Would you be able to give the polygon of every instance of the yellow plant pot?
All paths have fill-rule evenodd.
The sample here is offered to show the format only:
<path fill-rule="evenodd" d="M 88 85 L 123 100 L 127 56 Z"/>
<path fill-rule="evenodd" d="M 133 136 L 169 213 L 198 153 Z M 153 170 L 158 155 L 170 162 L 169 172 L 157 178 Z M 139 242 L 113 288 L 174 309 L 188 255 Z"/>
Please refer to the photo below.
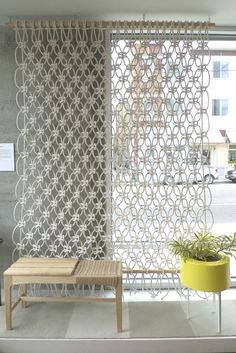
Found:
<path fill-rule="evenodd" d="M 181 281 L 183 285 L 194 290 L 209 292 L 218 292 L 229 288 L 230 284 L 230 261 L 228 257 L 223 257 L 221 260 L 209 262 L 205 262 L 189 258 L 185 262 L 182 258 L 181 263 Z"/>

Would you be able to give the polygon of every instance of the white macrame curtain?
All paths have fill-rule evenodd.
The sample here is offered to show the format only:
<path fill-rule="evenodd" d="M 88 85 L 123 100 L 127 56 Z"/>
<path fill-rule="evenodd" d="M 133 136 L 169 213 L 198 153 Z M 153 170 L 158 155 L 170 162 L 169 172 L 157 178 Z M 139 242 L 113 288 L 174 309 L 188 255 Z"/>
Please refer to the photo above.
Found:
<path fill-rule="evenodd" d="M 15 53 L 17 66 L 15 78 L 17 89 L 17 102 L 19 109 L 17 124 L 19 129 L 17 170 L 19 181 L 16 188 L 17 204 L 15 210 L 16 227 L 13 232 L 13 241 L 15 245 L 14 258 L 21 256 L 53 256 L 98 259 L 108 258 L 121 259 L 129 274 L 127 279 L 135 286 L 139 280 L 145 285 L 144 277 L 148 274 L 148 285 L 158 289 L 163 278 L 172 280 L 179 263 L 169 250 L 169 242 L 176 236 L 190 237 L 197 230 L 207 231 L 213 222 L 210 210 L 211 194 L 207 183 L 192 183 L 202 179 L 203 149 L 207 147 L 207 134 L 209 123 L 207 115 L 209 75 L 207 66 L 209 62 L 207 34 L 209 23 L 142 22 L 107 22 L 95 23 L 72 21 L 40 21 L 28 22 L 16 21 L 15 26 L 17 48 Z"/>

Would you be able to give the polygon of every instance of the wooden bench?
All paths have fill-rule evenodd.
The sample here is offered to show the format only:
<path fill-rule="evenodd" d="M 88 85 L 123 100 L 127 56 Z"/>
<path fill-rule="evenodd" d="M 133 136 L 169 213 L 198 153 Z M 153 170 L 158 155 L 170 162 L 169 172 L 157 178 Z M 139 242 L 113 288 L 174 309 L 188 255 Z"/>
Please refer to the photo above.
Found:
<path fill-rule="evenodd" d="M 116 302 L 117 331 L 122 332 L 122 266 L 119 261 L 101 260 L 79 260 L 71 258 L 20 258 L 7 269 L 4 273 L 5 312 L 6 318 L 6 329 L 12 329 L 12 311 L 21 301 L 23 309 L 26 305 L 26 302 L 33 301 L 51 302 L 54 301 L 64 302 L 79 301 L 101 301 Z M 77 297 L 71 296 L 41 296 L 27 296 L 27 284 L 87 284 L 91 285 L 95 284 L 111 286 L 115 288 L 115 298 L 84 296 Z M 12 299 L 12 285 L 20 285 L 20 294 L 18 299 L 13 304 Z"/>

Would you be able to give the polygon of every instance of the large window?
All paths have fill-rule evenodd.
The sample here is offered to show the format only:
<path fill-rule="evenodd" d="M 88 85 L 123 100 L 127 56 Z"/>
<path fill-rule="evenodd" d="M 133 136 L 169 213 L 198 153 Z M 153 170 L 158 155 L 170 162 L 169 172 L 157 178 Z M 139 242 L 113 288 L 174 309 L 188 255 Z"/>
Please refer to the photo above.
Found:
<path fill-rule="evenodd" d="M 229 63 L 224 61 L 214 61 L 213 64 L 213 78 L 220 78 L 227 79 L 229 76 Z"/>
<path fill-rule="evenodd" d="M 228 99 L 213 99 L 212 102 L 212 115 L 215 116 L 224 116 L 228 115 Z"/>
<path fill-rule="evenodd" d="M 212 234 L 220 235 L 221 234 L 229 234 L 234 232 L 236 224 L 235 220 L 236 202 L 234 184 L 225 178 L 227 171 L 236 167 L 236 93 L 235 89 L 236 75 L 236 41 L 230 40 L 219 41 L 212 39 L 209 43 L 211 57 L 212 73 L 209 88 L 209 97 L 212 104 L 209 106 L 209 123 L 210 127 L 208 136 L 209 140 L 209 156 L 208 160 L 210 165 L 217 168 L 219 177 L 211 187 L 211 192 L 212 200 L 211 209 L 214 219 L 214 223 L 211 230 Z M 230 270 L 232 279 L 232 285 L 236 286 L 236 264 L 235 259 L 231 258 Z M 222 209 L 227 209 L 227 217 L 224 211 L 222 214 Z"/>

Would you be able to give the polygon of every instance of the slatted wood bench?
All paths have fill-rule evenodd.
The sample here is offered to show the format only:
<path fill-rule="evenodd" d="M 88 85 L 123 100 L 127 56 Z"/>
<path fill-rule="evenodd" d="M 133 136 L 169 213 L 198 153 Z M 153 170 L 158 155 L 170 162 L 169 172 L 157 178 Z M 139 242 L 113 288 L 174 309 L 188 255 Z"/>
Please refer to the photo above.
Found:
<path fill-rule="evenodd" d="M 12 329 L 12 311 L 21 301 L 23 309 L 26 305 L 27 301 L 57 301 L 61 302 L 70 301 L 104 301 L 115 302 L 116 306 L 117 328 L 118 333 L 122 331 L 122 266 L 119 261 L 101 260 L 81 260 L 65 258 L 20 258 L 7 269 L 4 273 L 5 312 L 6 320 L 6 330 Z M 115 288 L 115 298 L 84 296 L 77 297 L 71 296 L 42 296 L 27 296 L 27 284 L 90 284 L 107 285 Z M 12 297 L 12 285 L 20 285 L 20 294 L 18 299 L 13 304 Z"/>

